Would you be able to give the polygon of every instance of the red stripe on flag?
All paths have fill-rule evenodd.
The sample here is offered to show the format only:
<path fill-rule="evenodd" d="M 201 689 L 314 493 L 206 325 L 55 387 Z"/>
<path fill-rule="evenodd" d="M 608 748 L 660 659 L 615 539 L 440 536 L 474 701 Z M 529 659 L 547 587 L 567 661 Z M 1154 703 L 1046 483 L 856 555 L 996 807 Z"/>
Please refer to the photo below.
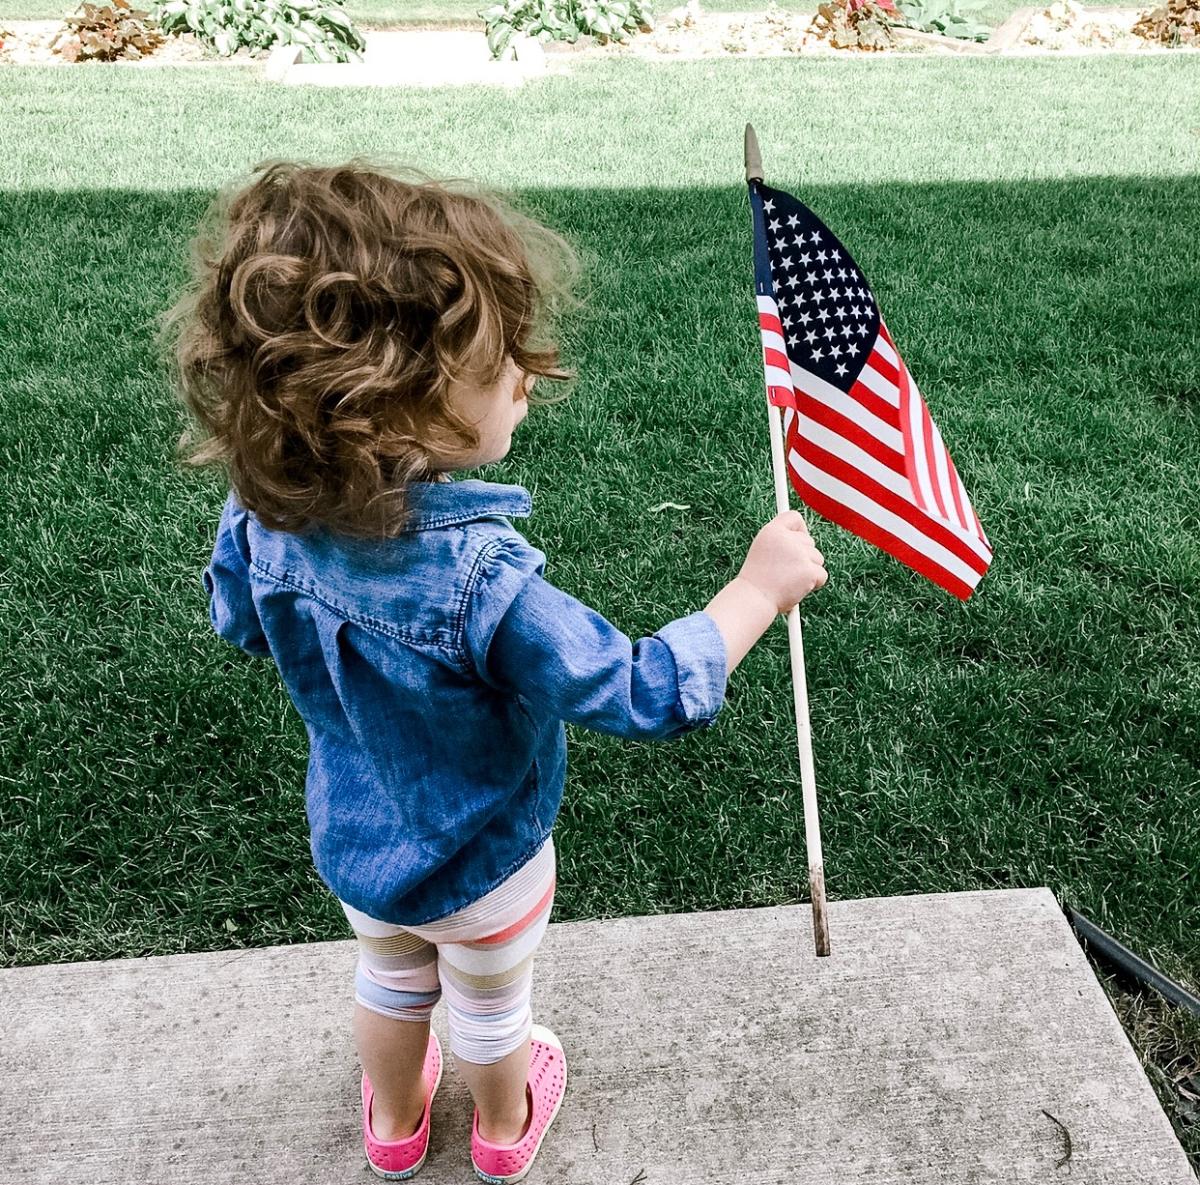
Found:
<path fill-rule="evenodd" d="M 953 497 L 959 523 L 963 525 L 964 529 L 969 528 L 968 518 L 961 494 L 961 481 L 958 476 L 952 460 L 947 452 L 945 453 L 947 465 L 950 477 L 950 487 Z"/>
<path fill-rule="evenodd" d="M 933 562 L 926 556 L 845 505 L 829 497 L 796 475 L 789 465 L 789 471 L 798 495 L 813 509 L 834 523 L 858 535 L 963 601 L 967 600 L 973 589 L 959 578 Z"/>
<path fill-rule="evenodd" d="M 953 554 L 965 564 L 981 574 L 987 570 L 987 562 L 941 522 L 932 518 L 908 501 L 881 484 L 862 470 L 808 440 L 805 451 L 795 450 L 815 468 L 841 481 L 884 509 L 903 519 L 921 533 Z"/>
<path fill-rule="evenodd" d="M 890 427 L 900 429 L 897 409 L 893 404 L 877 394 L 859 380 L 857 378 L 849 391 L 850 397 Z"/>
<path fill-rule="evenodd" d="M 912 395 L 911 385 L 906 368 L 903 367 L 900 380 L 900 396 L 899 419 L 902 434 L 906 473 L 915 503 L 924 511 L 928 512 L 929 508 L 925 500 L 916 476 L 915 463 L 916 452 L 912 427 L 911 405 Z"/>
<path fill-rule="evenodd" d="M 926 463 L 935 499 L 939 512 L 944 519 L 949 517 L 942 496 L 941 481 L 936 461 L 938 450 L 933 438 L 932 419 L 925 404 L 921 400 L 920 409 L 922 432 L 924 442 Z"/>
<path fill-rule="evenodd" d="M 867 362 L 870 366 L 889 382 L 892 387 L 898 388 L 899 382 L 899 373 L 896 366 L 887 360 L 878 350 L 873 348 Z"/>
<path fill-rule="evenodd" d="M 776 349 L 764 346 L 764 359 L 766 364 L 777 367 L 786 373 L 790 373 L 790 362 L 786 355 Z"/>
<path fill-rule="evenodd" d="M 845 416 L 814 397 L 802 393 L 799 399 L 799 409 L 805 416 L 829 429 L 833 433 L 846 439 L 870 455 L 882 464 L 904 476 L 903 457 L 885 444 L 855 421 Z M 803 435 L 797 433 L 799 453 L 808 459 L 805 451 L 808 441 Z"/>
<path fill-rule="evenodd" d="M 761 329 L 776 332 L 782 337 L 783 335 L 783 327 L 780 319 L 777 315 L 767 312 L 760 311 L 759 316 L 759 324 Z"/>

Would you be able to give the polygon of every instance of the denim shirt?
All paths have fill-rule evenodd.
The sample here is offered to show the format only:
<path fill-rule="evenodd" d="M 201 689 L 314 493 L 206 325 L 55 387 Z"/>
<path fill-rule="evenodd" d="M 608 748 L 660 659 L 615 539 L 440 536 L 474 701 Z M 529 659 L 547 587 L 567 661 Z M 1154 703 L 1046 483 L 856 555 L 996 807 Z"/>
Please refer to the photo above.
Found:
<path fill-rule="evenodd" d="M 531 514 L 531 496 L 523 486 L 463 479 L 409 484 L 410 524 L 387 541 L 362 540 L 314 525 L 300 533 L 270 531 L 230 493 L 222 512 L 211 562 L 202 573 L 214 630 L 249 655 L 271 656 L 309 736 L 306 805 L 315 870 L 334 895 L 373 918 L 399 925 L 418 925 L 445 917 L 483 896 L 529 860 L 546 841 L 559 811 L 566 772 L 565 721 L 636 740 L 672 738 L 713 724 L 725 696 L 727 651 L 714 619 L 693 611 L 634 643 L 604 617 L 543 578 L 546 557 L 514 528 L 509 517 Z"/>

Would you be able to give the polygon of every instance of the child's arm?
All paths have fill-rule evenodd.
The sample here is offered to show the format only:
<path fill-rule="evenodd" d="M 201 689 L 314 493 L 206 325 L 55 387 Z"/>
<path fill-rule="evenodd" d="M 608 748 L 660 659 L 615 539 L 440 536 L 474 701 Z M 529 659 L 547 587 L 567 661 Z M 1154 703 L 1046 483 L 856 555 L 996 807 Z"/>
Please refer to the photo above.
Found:
<path fill-rule="evenodd" d="M 248 562 L 248 549 L 245 537 L 247 513 L 237 504 L 232 492 L 227 498 L 221 516 L 211 561 L 202 574 L 203 585 L 210 598 L 210 619 L 215 632 L 221 637 L 254 657 L 270 656 L 270 651 L 252 598 Z"/>
<path fill-rule="evenodd" d="M 468 648 L 480 678 L 499 690 L 523 698 L 537 713 L 580 724 L 600 732 L 641 740 L 667 739 L 712 724 L 724 700 L 727 663 L 722 635 L 714 619 L 700 611 L 670 622 L 650 636 L 634 641 L 596 611 L 535 573 L 528 573 L 489 634 L 485 621 L 497 611 L 495 597 L 472 598 L 465 621 Z M 493 560 L 503 570 L 525 558 L 512 555 L 506 550 Z M 508 580 L 503 577 L 487 586 L 494 595 Z"/>
<path fill-rule="evenodd" d="M 724 639 L 727 661 L 727 675 L 733 671 L 770 625 L 777 614 L 777 608 L 763 591 L 739 574 L 722 589 L 706 606 L 705 611 L 716 623 Z"/>
<path fill-rule="evenodd" d="M 483 557 L 467 602 L 464 625 L 467 646 L 479 676 L 496 688 L 521 696 L 542 712 L 601 731 L 636 739 L 665 739 L 711 724 L 723 703 L 727 678 L 778 614 L 825 582 L 825 571 L 799 514 L 791 511 L 770 522 L 757 536 L 738 575 L 715 596 L 705 610 L 675 620 L 635 643 L 593 609 L 541 578 L 546 556 L 519 538 L 499 540 Z"/>

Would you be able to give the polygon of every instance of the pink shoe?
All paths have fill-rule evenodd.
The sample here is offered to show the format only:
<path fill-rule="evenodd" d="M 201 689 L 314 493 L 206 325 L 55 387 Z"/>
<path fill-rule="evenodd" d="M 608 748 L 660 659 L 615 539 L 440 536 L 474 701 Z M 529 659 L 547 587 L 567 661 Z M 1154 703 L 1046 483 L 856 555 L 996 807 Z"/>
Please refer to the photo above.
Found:
<path fill-rule="evenodd" d="M 530 1101 L 530 1121 L 524 1136 L 516 1144 L 500 1145 L 484 1140 L 479 1133 L 479 1112 L 475 1110 L 472 1135 L 472 1161 L 477 1176 L 490 1185 L 505 1185 L 522 1180 L 531 1168 L 542 1141 L 560 1107 L 565 1093 L 566 1063 L 561 1044 L 553 1031 L 535 1023 L 531 1029 L 530 1066 L 527 1083 L 527 1096 Z"/>
<path fill-rule="evenodd" d="M 381 1141 L 374 1136 L 371 1126 L 371 1107 L 374 1091 L 365 1071 L 362 1076 L 362 1091 L 364 1147 L 369 1166 L 376 1175 L 391 1180 L 402 1180 L 414 1176 L 424 1164 L 429 1142 L 431 1105 L 442 1077 L 442 1058 L 440 1044 L 435 1033 L 430 1032 L 423 1070 L 424 1079 L 427 1089 L 427 1099 L 421 1123 L 416 1132 L 408 1138 L 392 1141 Z"/>

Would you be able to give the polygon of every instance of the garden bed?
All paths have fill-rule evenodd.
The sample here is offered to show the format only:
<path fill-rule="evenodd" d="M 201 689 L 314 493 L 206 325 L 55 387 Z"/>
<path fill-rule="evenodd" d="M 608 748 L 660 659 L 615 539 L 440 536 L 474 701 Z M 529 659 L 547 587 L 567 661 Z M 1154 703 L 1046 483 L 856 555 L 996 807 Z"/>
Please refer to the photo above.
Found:
<path fill-rule="evenodd" d="M 1020 8 L 983 43 L 904 28 L 893 29 L 899 43 L 895 48 L 869 52 L 890 53 L 1065 53 L 1106 51 L 1129 52 L 1187 52 L 1149 41 L 1133 33 L 1131 28 L 1146 8 L 1083 7 L 1063 0 L 1047 8 Z M 771 56 L 801 53 L 864 56 L 863 50 L 835 48 L 813 28 L 813 16 L 776 10 L 754 13 L 703 13 L 690 4 L 687 9 L 676 9 L 652 32 L 634 37 L 628 45 L 587 45 L 589 51 L 604 55 L 688 58 L 719 56 Z M 546 51 L 559 48 L 551 43 Z"/>
<path fill-rule="evenodd" d="M 4 20 L 0 24 L 8 33 L 0 50 L 0 65 L 74 65 L 103 67 L 114 64 L 139 68 L 203 63 L 214 64 L 247 64 L 256 61 L 256 56 L 244 50 L 228 57 L 221 57 L 207 48 L 191 34 L 170 35 L 152 52 L 137 60 L 122 59 L 115 63 L 88 62 L 71 63 L 50 48 L 63 25 L 61 20 Z"/>
<path fill-rule="evenodd" d="M 780 56 L 806 54 L 866 56 L 859 48 L 836 48 L 816 31 L 813 14 L 787 12 L 773 7 L 764 12 L 703 12 L 695 4 L 669 12 L 652 32 L 634 35 L 628 43 L 601 44 L 585 36 L 574 44 L 554 40 L 543 45 L 522 39 L 515 53 L 520 62 L 489 62 L 483 33 L 426 29 L 384 30 L 363 27 L 368 46 L 363 63 L 323 65 L 295 64 L 298 47 L 278 51 L 272 76 L 285 81 L 378 84 L 495 81 L 514 83 L 544 71 L 567 73 L 569 59 L 625 57 L 668 59 Z M 872 54 L 1064 54 L 1104 52 L 1195 53 L 1193 46 L 1169 47 L 1134 34 L 1131 28 L 1146 8 L 1082 7 L 1068 0 L 1047 7 L 1019 9 L 983 43 L 896 27 L 896 46 Z M 49 47 L 62 24 L 59 20 L 7 21 L 8 36 L 0 53 L 0 64 L 69 64 Z M 265 62 L 267 55 L 246 50 L 221 58 L 190 34 L 168 36 L 160 47 L 140 60 L 115 63 L 135 67 L 203 64 L 242 65 Z"/>

